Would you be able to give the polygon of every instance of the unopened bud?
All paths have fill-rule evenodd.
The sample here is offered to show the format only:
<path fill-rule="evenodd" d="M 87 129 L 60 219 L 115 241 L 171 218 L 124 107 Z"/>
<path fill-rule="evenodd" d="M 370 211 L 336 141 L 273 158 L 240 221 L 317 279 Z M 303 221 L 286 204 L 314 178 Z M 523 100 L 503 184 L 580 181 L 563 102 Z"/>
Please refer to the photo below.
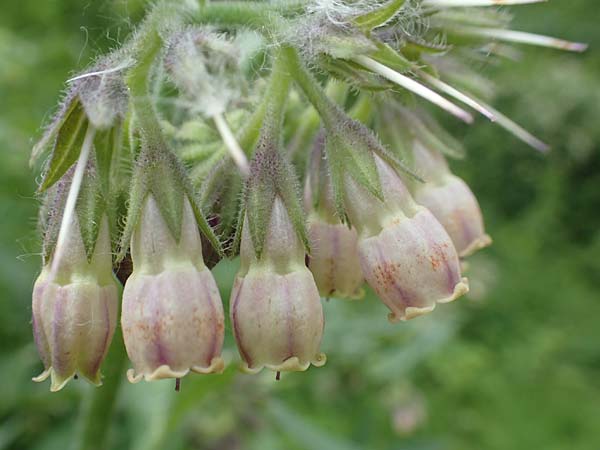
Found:
<path fill-rule="evenodd" d="M 130 382 L 138 382 L 143 378 L 148 381 L 166 378 L 181 378 L 190 372 L 203 373 L 221 372 L 225 365 L 220 356 L 224 331 L 224 315 L 218 288 L 211 273 L 203 262 L 199 230 L 189 201 L 184 199 L 181 235 L 178 243 L 170 231 L 153 196 L 148 195 L 131 242 L 131 251 L 134 270 L 126 283 L 123 295 L 123 308 L 121 321 L 126 349 L 134 368 L 129 370 L 127 375 Z"/>

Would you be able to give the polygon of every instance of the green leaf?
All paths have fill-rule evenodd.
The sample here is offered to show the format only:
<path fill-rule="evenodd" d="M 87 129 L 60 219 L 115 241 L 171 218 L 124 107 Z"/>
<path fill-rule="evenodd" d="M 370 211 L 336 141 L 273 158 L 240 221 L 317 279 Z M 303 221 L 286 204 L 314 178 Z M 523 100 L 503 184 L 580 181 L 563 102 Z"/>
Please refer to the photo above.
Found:
<path fill-rule="evenodd" d="M 34 145 L 30 159 L 29 164 L 33 165 L 45 151 L 51 141 L 56 135 L 59 130 L 76 107 L 81 107 L 78 97 L 71 92 L 65 100 L 56 116 L 44 133 L 41 139 Z"/>
<path fill-rule="evenodd" d="M 62 177 L 65 173 L 78 159 L 86 132 L 86 126 L 88 122 L 83 108 L 79 102 L 75 102 L 75 105 L 64 121 L 58 132 L 51 158 L 43 180 L 39 190 L 44 191 L 51 186 Z"/>
<path fill-rule="evenodd" d="M 391 0 L 390 2 L 374 10 L 361 15 L 354 19 L 354 24 L 361 29 L 367 32 L 371 31 L 373 29 L 383 25 L 393 18 L 404 4 L 406 0 Z"/>

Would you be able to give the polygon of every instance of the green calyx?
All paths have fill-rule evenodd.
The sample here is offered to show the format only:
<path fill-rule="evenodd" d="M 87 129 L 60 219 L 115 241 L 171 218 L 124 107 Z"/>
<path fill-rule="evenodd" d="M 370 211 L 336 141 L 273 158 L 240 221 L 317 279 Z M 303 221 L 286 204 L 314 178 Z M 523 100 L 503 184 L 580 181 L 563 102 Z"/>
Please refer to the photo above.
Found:
<path fill-rule="evenodd" d="M 246 183 L 244 194 L 244 204 L 238 226 L 238 235 L 240 237 L 244 214 L 248 219 L 248 225 L 256 257 L 261 260 L 275 200 L 278 196 L 285 206 L 295 231 L 307 252 L 309 252 L 309 246 L 304 214 L 299 197 L 299 187 L 295 172 L 292 166 L 281 154 L 279 150 L 282 144 L 282 125 L 286 100 L 288 95 L 290 83 L 290 69 L 287 65 L 287 60 L 285 55 L 286 49 L 282 48 L 277 53 L 274 60 L 271 77 L 266 94 L 268 100 L 265 116 L 258 143 L 250 168 L 250 174 Z"/>

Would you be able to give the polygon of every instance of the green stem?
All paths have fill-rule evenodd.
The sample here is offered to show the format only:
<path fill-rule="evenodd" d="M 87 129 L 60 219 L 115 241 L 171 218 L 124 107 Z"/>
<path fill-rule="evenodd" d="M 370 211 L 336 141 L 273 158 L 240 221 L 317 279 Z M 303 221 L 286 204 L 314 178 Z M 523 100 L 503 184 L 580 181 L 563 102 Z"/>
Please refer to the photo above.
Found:
<path fill-rule="evenodd" d="M 162 46 L 162 41 L 159 34 L 157 25 L 153 13 L 144 24 L 140 34 L 140 39 L 137 43 L 138 52 L 137 57 L 137 63 L 130 71 L 127 78 L 127 83 L 130 90 L 132 104 L 137 124 L 141 130 L 144 137 L 152 147 L 163 147 L 164 140 L 162 135 L 159 121 L 149 92 L 150 84 L 150 74 L 152 66 Z"/>
<path fill-rule="evenodd" d="M 120 327 L 117 327 L 109 353 L 103 365 L 104 382 L 102 387 L 91 389 L 83 405 L 80 427 L 81 431 L 76 450 L 102 450 L 109 447 L 106 442 L 113 415 L 113 411 L 119 388 L 124 377 L 124 369 L 127 359 Z"/>
<path fill-rule="evenodd" d="M 289 92 L 290 84 L 290 73 L 284 53 L 285 50 L 278 49 L 275 55 L 269 84 L 265 93 L 266 102 L 266 108 L 262 134 L 266 131 L 270 132 L 270 137 L 275 139 L 278 144 L 282 135 L 282 130 L 285 111 L 285 106 Z"/>
<path fill-rule="evenodd" d="M 354 119 L 359 121 L 367 125 L 371 119 L 372 109 L 372 102 L 370 97 L 366 94 L 361 94 L 356 101 L 348 113 L 348 115 Z"/>
<path fill-rule="evenodd" d="M 193 17 L 195 23 L 205 23 L 213 25 L 217 25 L 235 27 L 248 27 L 267 34 L 273 34 L 273 28 L 282 28 L 280 23 L 284 16 L 294 16 L 304 11 L 306 5 L 306 1 L 290 1 L 271 4 L 266 2 L 250 1 L 234 1 L 232 2 L 214 2 L 201 7 L 198 12 Z"/>
<path fill-rule="evenodd" d="M 267 108 L 267 103 L 266 99 L 263 99 L 253 113 L 246 124 L 240 132 L 238 136 L 238 142 L 247 155 L 251 155 L 253 152 L 260 133 L 261 126 L 264 120 Z"/>
<path fill-rule="evenodd" d="M 318 112 L 326 128 L 331 129 L 345 116 L 341 108 L 330 99 L 314 77 L 310 73 L 300 59 L 296 50 L 291 47 L 284 47 L 283 53 L 287 68 L 300 88 L 311 103 Z"/>

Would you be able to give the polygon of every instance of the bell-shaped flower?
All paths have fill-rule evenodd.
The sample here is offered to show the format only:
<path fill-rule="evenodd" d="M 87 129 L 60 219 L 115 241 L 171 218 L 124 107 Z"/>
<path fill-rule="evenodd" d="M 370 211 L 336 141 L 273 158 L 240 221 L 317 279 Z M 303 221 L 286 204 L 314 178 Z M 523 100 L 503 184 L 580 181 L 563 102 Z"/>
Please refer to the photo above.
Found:
<path fill-rule="evenodd" d="M 314 205 L 310 183 L 305 184 L 305 207 L 308 212 L 307 226 L 311 245 L 311 253 L 308 259 L 308 266 L 313 275 L 320 294 L 324 297 L 334 297 L 354 299 L 360 298 L 364 295 L 364 291 L 361 287 L 364 280 L 359 262 L 358 247 L 358 236 L 355 228 L 341 223 L 339 219 L 335 214 L 332 197 L 333 193 L 329 182 L 323 182 L 321 188 L 317 206 Z"/>
<path fill-rule="evenodd" d="M 467 257 L 478 250 L 491 245 L 491 239 L 485 232 L 482 214 L 476 198 L 466 183 L 461 179 L 451 173 L 445 160 L 441 153 L 430 150 L 417 141 L 413 148 L 413 152 L 416 169 L 423 173 L 427 182 L 415 184 L 414 197 L 418 203 L 428 208 L 445 228 L 452 240 L 460 257 Z"/>
<path fill-rule="evenodd" d="M 105 216 L 101 220 L 96 243 L 91 258 L 88 259 L 76 213 L 65 235 L 64 249 L 61 253 L 60 260 L 53 267 L 51 258 L 34 284 L 32 308 L 34 338 L 45 369 L 34 381 L 42 381 L 51 376 L 51 391 L 57 391 L 63 388 L 70 379 L 78 375 L 97 385 L 101 384 L 100 366 L 106 355 L 114 333 L 117 319 L 119 287 L 112 273 L 112 258 L 108 222 Z"/>
<path fill-rule="evenodd" d="M 200 233 L 192 208 L 187 198 L 183 199 L 183 210 L 179 240 L 173 236 L 153 195 L 149 194 L 146 199 L 131 240 L 132 274 L 127 280 L 124 290 L 121 322 L 127 353 L 134 367 L 126 373 L 130 382 L 138 382 L 143 378 L 148 381 L 166 378 L 181 378 L 190 372 L 203 373 L 221 372 L 225 365 L 220 356 L 224 334 L 224 314 L 219 292 L 214 277 L 203 261 Z"/>
<path fill-rule="evenodd" d="M 241 241 L 241 267 L 235 281 L 230 300 L 230 314 L 232 326 L 240 354 L 244 362 L 242 368 L 246 372 L 255 373 L 266 367 L 275 371 L 305 371 L 310 365 L 321 366 L 326 362 L 325 354 L 319 352 L 324 326 L 323 312 L 319 294 L 312 275 L 304 263 L 305 251 L 282 200 L 276 195 L 272 208 L 261 256 L 257 257 L 251 235 L 248 215 L 244 222 Z"/>
<path fill-rule="evenodd" d="M 383 195 L 384 202 L 377 199 L 361 185 L 348 177 L 346 183 L 346 209 L 351 222 L 356 226 L 359 234 L 358 249 L 362 270 L 366 280 L 392 312 L 389 317 L 390 321 L 406 320 L 432 311 L 437 304 L 453 301 L 468 291 L 467 279 L 462 278 L 459 260 L 456 250 L 446 231 L 429 210 L 415 203 L 398 174 L 378 156 L 374 155 Z"/>

